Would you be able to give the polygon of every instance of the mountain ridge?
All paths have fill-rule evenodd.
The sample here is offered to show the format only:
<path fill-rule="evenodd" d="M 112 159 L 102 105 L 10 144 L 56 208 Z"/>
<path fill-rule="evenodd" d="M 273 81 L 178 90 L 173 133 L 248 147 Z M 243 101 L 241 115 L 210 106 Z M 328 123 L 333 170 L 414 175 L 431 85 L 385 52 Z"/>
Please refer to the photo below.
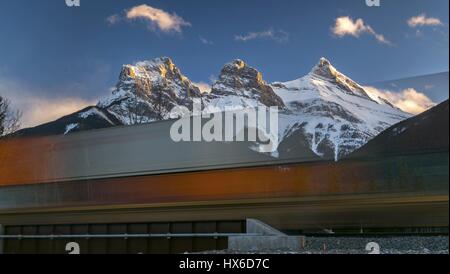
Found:
<path fill-rule="evenodd" d="M 444 150 L 448 151 L 449 145 L 449 99 L 414 117 L 410 118 L 392 126 L 371 140 L 361 148 L 353 152 L 346 158 L 371 157 L 377 157 L 400 153 L 404 154 L 409 153 L 437 151 Z"/>
<path fill-rule="evenodd" d="M 395 107 L 387 101 L 375 101 L 366 92 L 363 87 L 333 67 L 327 59 L 321 58 L 318 64 L 306 75 L 295 80 L 282 83 L 276 82 L 272 84 L 275 91 L 283 100 L 291 112 L 291 115 L 282 115 L 281 119 L 283 126 L 284 135 L 283 139 L 301 138 L 307 141 L 315 153 L 325 158 L 332 158 L 337 160 L 357 149 L 390 126 L 412 116 Z M 292 154 L 292 148 L 284 153 Z"/>
<path fill-rule="evenodd" d="M 172 110 L 177 107 L 183 107 L 189 111 L 193 110 L 193 101 L 197 99 L 201 100 L 203 113 L 211 113 L 265 106 L 269 107 L 274 106 L 278 107 L 280 128 L 279 135 L 279 154 L 283 156 L 304 153 L 304 149 L 296 150 L 294 146 L 308 146 L 317 155 L 324 158 L 337 160 L 359 148 L 385 129 L 398 122 L 411 117 L 386 101 L 375 101 L 367 93 L 362 86 L 337 70 L 327 58 L 321 58 L 309 74 L 292 81 L 268 83 L 263 79 L 263 74 L 240 59 L 235 60 L 224 65 L 218 79 L 212 86 L 210 93 L 201 93 L 199 88 L 167 57 L 162 57 L 147 61 L 141 61 L 131 65 L 124 65 L 121 70 L 117 84 L 111 95 L 100 100 L 93 110 L 97 112 L 97 119 L 104 119 L 103 123 L 96 123 L 95 127 L 82 126 L 81 121 L 74 120 L 64 128 L 58 126 L 59 131 L 53 130 L 48 134 L 68 134 L 75 131 L 103 126 L 128 125 L 154 122 L 180 117 Z M 37 130 L 31 131 L 24 129 L 18 135 L 32 135 Z M 42 131 L 49 126 L 42 127 Z"/>

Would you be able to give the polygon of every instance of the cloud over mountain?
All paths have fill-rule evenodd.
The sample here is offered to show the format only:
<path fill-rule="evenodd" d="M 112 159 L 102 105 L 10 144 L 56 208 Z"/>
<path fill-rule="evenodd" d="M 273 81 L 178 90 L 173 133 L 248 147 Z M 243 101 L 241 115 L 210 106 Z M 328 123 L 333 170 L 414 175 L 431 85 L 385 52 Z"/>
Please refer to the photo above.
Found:
<path fill-rule="evenodd" d="M 385 38 L 385 36 L 376 32 L 373 28 L 365 23 L 363 19 L 360 18 L 355 20 L 347 16 L 343 16 L 345 17 L 340 17 L 336 19 L 334 27 L 332 27 L 332 31 L 336 36 L 341 37 L 348 36 L 359 37 L 363 34 L 369 34 L 375 37 L 378 42 L 385 44 L 391 44 L 391 42 Z"/>
<path fill-rule="evenodd" d="M 413 114 L 419 114 L 427 110 L 436 105 L 429 97 L 422 93 L 412 88 L 405 89 L 399 92 L 393 92 L 388 90 L 378 89 L 374 87 L 364 87 L 370 97 L 376 100 L 379 96 L 380 97 L 387 100 L 400 109 L 406 112 Z"/>
<path fill-rule="evenodd" d="M 235 40 L 237 41 L 244 42 L 248 42 L 248 41 L 261 39 L 272 40 L 281 43 L 287 42 L 289 39 L 289 33 L 286 32 L 282 30 L 275 30 L 271 28 L 271 29 L 266 30 L 258 32 L 250 32 L 246 34 L 236 35 L 235 36 Z"/>
<path fill-rule="evenodd" d="M 413 28 L 417 27 L 426 26 L 438 26 L 443 25 L 443 24 L 439 18 L 431 17 L 427 17 L 426 14 L 420 14 L 420 15 L 409 18 L 407 22 L 409 26 Z"/>
<path fill-rule="evenodd" d="M 150 29 L 154 30 L 158 30 L 165 33 L 181 33 L 184 27 L 190 27 L 191 23 L 174 13 L 170 13 L 161 9 L 156 8 L 145 4 L 135 6 L 127 10 L 126 11 L 124 16 L 117 14 L 110 15 L 106 20 L 110 26 L 119 23 L 122 19 L 135 20 L 142 20 L 150 24 Z"/>

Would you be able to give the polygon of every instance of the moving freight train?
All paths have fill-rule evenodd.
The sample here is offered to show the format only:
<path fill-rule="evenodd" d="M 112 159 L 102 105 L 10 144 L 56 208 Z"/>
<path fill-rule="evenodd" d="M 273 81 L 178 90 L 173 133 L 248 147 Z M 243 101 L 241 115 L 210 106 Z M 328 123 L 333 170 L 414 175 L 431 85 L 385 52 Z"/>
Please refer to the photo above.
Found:
<path fill-rule="evenodd" d="M 36 138 L 12 138 L 0 142 L 0 223 L 4 225 L 44 224 L 121 223 L 176 221 L 240 220 L 257 218 L 283 230 L 305 230 L 364 228 L 405 228 L 448 227 L 448 101 L 430 111 L 392 127 L 354 154 L 340 161 L 324 160 L 299 154 L 288 157 L 275 157 L 253 151 L 250 143 L 236 142 L 225 143 L 209 142 L 173 142 L 169 136 L 171 121 L 135 126 L 88 131 L 65 136 L 52 136 Z M 444 137 L 439 139 L 428 134 L 430 140 L 423 136 L 409 150 L 397 149 L 395 139 L 416 140 L 411 134 L 433 132 L 432 127 L 440 127 Z M 390 146 L 390 150 L 383 151 L 373 148 Z"/>

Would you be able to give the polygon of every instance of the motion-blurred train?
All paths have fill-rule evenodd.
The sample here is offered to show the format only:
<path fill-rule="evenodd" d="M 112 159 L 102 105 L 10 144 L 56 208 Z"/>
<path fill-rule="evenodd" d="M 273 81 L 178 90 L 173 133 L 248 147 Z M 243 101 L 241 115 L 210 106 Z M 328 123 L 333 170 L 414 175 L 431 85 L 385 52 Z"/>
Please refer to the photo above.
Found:
<path fill-rule="evenodd" d="M 95 130 L 63 136 L 9 139 L 0 142 L 0 223 L 5 226 L 20 225 L 162 222 L 259 219 L 281 230 L 304 231 L 313 230 L 423 228 L 448 228 L 448 167 L 448 101 L 439 108 L 447 117 L 447 128 L 441 131 L 443 144 L 408 150 L 395 150 L 395 142 L 380 146 L 391 153 L 379 153 L 365 149 L 371 153 L 355 153 L 352 157 L 338 161 L 311 159 L 300 154 L 277 158 L 252 151 L 247 143 L 189 142 L 174 143 L 169 136 L 171 121 L 135 126 Z M 396 142 L 401 144 L 426 140 L 417 134 Z M 403 127 L 417 127 L 416 119 L 427 120 L 420 117 L 404 122 Z M 377 139 L 383 140 L 390 136 L 388 131 Z M 430 131 L 424 127 L 416 132 Z M 376 140 L 368 144 L 376 147 Z"/>

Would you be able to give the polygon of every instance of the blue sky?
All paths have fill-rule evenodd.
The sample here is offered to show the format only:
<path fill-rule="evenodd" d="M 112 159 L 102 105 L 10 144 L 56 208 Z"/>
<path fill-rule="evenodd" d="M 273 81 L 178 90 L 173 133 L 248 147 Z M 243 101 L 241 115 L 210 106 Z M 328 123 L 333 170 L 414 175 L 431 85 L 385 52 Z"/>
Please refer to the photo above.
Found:
<path fill-rule="evenodd" d="M 122 64 L 163 56 L 170 57 L 192 81 L 209 83 L 211 78 L 218 75 L 223 64 L 239 57 L 261 71 L 267 81 L 285 81 L 295 79 L 307 73 L 322 55 L 328 58 L 338 69 L 360 83 L 369 83 L 437 72 L 448 71 L 449 33 L 448 0 L 381 0 L 381 7 L 368 7 L 363 0 L 316 0 L 312 1 L 288 0 L 269 1 L 263 0 L 81 0 L 81 7 L 68 8 L 63 0 L 1 0 L 0 8 L 0 80 L 8 81 L 12 87 L 43 97 L 69 97 L 93 100 L 108 93 L 111 86 L 115 85 Z M 180 24 L 165 30 L 155 21 L 125 18 L 131 8 L 144 4 L 172 15 L 176 14 Z M 348 16 L 354 28 L 360 19 L 358 28 L 336 34 L 336 19 Z M 416 24 L 407 24 L 412 17 L 419 18 Z"/>

